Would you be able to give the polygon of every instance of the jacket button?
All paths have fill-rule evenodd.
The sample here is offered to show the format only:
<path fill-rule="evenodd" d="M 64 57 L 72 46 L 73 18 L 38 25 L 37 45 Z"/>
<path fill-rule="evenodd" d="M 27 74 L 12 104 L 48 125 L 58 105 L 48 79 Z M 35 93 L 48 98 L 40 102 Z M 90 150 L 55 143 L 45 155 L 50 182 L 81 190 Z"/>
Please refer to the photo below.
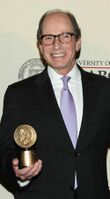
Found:
<path fill-rule="evenodd" d="M 76 157 L 80 156 L 80 153 L 79 153 L 75 151 L 74 156 Z"/>

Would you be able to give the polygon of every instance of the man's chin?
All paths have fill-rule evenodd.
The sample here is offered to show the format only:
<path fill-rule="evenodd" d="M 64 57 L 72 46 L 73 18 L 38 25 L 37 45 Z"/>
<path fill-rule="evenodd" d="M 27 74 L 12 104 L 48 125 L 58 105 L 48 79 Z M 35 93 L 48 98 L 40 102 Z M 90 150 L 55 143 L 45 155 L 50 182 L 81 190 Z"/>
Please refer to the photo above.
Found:
<path fill-rule="evenodd" d="M 50 66 L 55 69 L 56 69 L 60 70 L 65 68 L 65 65 L 63 64 L 64 65 L 60 64 L 51 64 Z"/>

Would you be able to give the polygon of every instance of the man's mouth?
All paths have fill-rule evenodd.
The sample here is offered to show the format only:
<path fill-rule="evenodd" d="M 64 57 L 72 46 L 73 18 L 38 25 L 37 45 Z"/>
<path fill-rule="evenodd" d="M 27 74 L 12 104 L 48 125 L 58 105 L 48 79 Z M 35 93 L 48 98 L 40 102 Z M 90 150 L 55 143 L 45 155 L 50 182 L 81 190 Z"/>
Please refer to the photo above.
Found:
<path fill-rule="evenodd" d="M 58 58 L 66 56 L 65 55 L 65 53 L 51 53 L 51 56 L 54 58 Z"/>

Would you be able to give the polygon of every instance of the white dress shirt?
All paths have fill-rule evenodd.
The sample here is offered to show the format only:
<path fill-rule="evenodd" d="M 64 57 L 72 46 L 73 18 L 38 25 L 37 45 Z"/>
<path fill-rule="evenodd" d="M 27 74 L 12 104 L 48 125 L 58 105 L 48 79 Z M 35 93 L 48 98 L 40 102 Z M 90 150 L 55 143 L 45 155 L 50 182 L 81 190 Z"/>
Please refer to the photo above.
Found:
<path fill-rule="evenodd" d="M 80 128 L 81 126 L 83 110 L 83 93 L 82 86 L 81 75 L 79 70 L 76 64 L 75 64 L 71 71 L 66 75 L 71 77 L 71 78 L 68 83 L 68 84 L 70 91 L 71 92 L 74 99 L 75 104 L 76 108 L 77 121 L 78 135 L 79 135 Z M 64 75 L 57 74 L 55 70 L 50 67 L 48 67 L 48 74 L 51 81 L 56 98 L 57 102 L 60 108 L 60 96 L 63 85 L 63 83 L 61 79 L 61 77 Z"/>

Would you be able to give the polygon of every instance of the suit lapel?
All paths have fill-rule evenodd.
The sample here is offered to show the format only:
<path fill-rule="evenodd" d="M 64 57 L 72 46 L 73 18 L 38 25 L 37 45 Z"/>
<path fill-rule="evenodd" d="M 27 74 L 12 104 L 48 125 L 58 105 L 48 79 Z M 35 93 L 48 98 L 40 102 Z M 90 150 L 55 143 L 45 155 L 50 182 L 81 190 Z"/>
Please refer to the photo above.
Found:
<path fill-rule="evenodd" d="M 93 120 L 95 111 L 93 110 L 96 110 L 96 104 L 98 92 L 98 90 L 95 84 L 94 79 L 92 76 L 84 71 L 81 70 L 82 83 L 83 89 L 83 99 L 84 103 L 83 114 L 82 122 L 79 134 L 79 136 L 76 149 L 79 150 L 81 150 L 86 147 L 94 136 L 94 132 L 92 132 L 90 131 L 91 127 L 91 121 Z"/>
<path fill-rule="evenodd" d="M 35 94 L 34 94 L 37 101 L 42 107 L 42 111 L 45 111 L 46 116 L 47 116 L 46 120 L 48 121 L 49 125 L 49 132 L 48 132 L 52 138 L 52 139 L 56 145 L 57 145 L 63 149 L 68 151 L 69 152 L 73 153 L 74 148 L 73 147 L 72 143 L 70 139 L 64 123 L 61 115 L 60 110 L 57 103 L 54 93 L 50 80 L 47 73 L 46 69 L 45 69 L 42 74 L 41 74 L 37 77 L 35 81 L 35 85 L 37 86 L 37 88 L 35 87 Z"/>

